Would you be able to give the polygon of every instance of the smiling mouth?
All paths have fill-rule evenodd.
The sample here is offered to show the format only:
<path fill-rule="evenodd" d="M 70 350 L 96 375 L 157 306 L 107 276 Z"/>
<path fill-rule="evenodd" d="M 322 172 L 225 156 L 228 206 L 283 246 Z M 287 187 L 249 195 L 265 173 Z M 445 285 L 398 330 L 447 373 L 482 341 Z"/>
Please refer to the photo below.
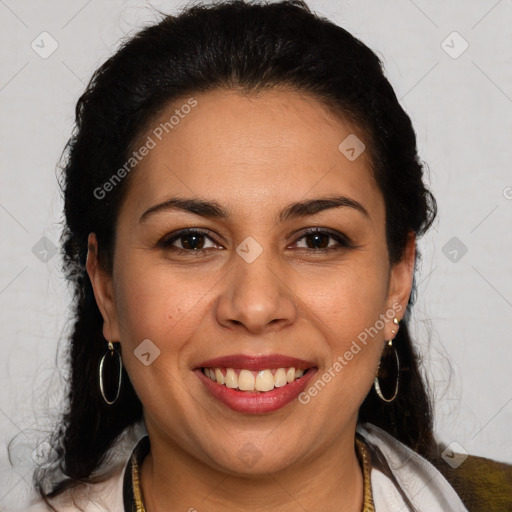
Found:
<path fill-rule="evenodd" d="M 293 367 L 287 367 L 267 369 L 257 371 L 237 368 L 201 367 L 201 372 L 215 382 L 228 388 L 241 391 L 265 393 L 274 389 L 286 386 L 303 377 L 310 369 L 296 369 Z"/>

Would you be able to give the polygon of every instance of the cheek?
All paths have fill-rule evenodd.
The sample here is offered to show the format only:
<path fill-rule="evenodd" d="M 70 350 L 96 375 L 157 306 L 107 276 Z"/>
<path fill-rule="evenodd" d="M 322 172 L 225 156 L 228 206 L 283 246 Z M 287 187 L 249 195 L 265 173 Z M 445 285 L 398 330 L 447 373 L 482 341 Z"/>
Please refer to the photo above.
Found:
<path fill-rule="evenodd" d="M 171 272 L 165 265 L 152 265 L 142 261 L 134 261 L 124 267 L 118 278 L 118 287 L 116 291 L 117 312 L 122 346 L 123 363 L 137 392 L 145 407 L 151 410 L 158 402 L 158 395 L 154 390 L 162 389 L 188 373 L 189 368 L 184 366 L 187 360 L 187 353 L 194 350 L 194 341 L 199 337 L 195 333 L 204 328 L 204 322 L 209 321 L 208 314 L 212 307 L 210 293 L 215 283 L 190 273 Z M 183 389 L 182 385 L 170 387 L 166 400 L 174 403 L 174 411 L 180 406 L 175 401 L 175 391 Z"/>
<path fill-rule="evenodd" d="M 134 264 L 126 267 L 126 275 L 119 277 L 119 286 L 116 292 L 116 298 L 123 362 L 133 386 L 147 413 L 163 414 L 165 418 L 167 409 L 177 414 L 183 406 L 181 395 L 184 384 L 174 385 L 180 378 L 180 361 L 187 346 L 188 340 L 193 339 L 195 331 L 199 328 L 204 315 L 201 306 L 205 291 L 196 288 L 190 279 L 186 282 L 179 279 L 171 279 L 162 266 L 151 267 Z M 162 413 L 162 395 L 168 407 Z M 168 390 L 162 394 L 156 391 Z"/>
<path fill-rule="evenodd" d="M 318 275 L 305 278 L 301 281 L 305 286 L 300 292 L 306 313 L 325 339 L 324 351 L 325 359 L 329 361 L 327 367 L 320 370 L 316 378 L 317 385 L 313 384 L 313 394 L 318 397 L 317 405 L 323 404 L 327 408 L 332 407 L 332 400 L 345 407 L 345 411 L 357 409 L 371 386 L 374 378 L 384 340 L 386 289 L 385 274 L 376 267 L 360 267 L 352 270 L 339 269 L 322 278 Z M 320 393 L 322 387 L 329 387 L 330 392 Z"/>
<path fill-rule="evenodd" d="M 144 267 L 135 265 L 131 265 L 126 273 L 129 278 L 120 276 L 120 286 L 116 293 L 117 310 L 122 342 L 134 347 L 144 339 L 149 339 L 167 352 L 172 352 L 174 345 L 179 345 L 179 340 L 186 338 L 187 334 L 198 327 L 198 322 L 204 314 L 199 305 L 206 294 L 208 289 L 192 278 L 183 279 L 178 276 L 170 276 L 163 266 Z"/>
<path fill-rule="evenodd" d="M 305 310 L 314 313 L 313 317 L 319 326 L 324 326 L 323 330 L 330 345 L 337 352 L 343 351 L 347 343 L 358 338 L 361 333 L 375 325 L 384 312 L 386 301 L 387 282 L 385 273 L 376 266 L 354 265 L 313 273 L 303 273 L 297 283 L 302 303 L 305 305 Z M 382 329 L 381 321 L 377 327 Z"/>

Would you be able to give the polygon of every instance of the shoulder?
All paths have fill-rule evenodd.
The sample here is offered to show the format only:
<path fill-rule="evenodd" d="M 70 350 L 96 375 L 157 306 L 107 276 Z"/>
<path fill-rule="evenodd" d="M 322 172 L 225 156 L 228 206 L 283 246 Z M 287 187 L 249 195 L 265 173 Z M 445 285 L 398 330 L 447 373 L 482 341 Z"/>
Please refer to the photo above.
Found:
<path fill-rule="evenodd" d="M 451 467 L 440 455 L 430 461 L 439 470 L 461 498 L 468 510 L 473 511 L 497 512 L 512 511 L 512 464 L 496 461 L 479 456 L 469 455 L 458 467 Z"/>
<path fill-rule="evenodd" d="M 54 498 L 48 499 L 51 507 L 41 498 L 34 501 L 20 512 L 49 512 L 53 510 L 59 512 L 111 512 L 114 510 L 124 510 L 123 501 L 123 480 L 126 464 L 122 464 L 115 467 L 103 480 L 96 483 L 80 485 L 65 491 Z"/>
<path fill-rule="evenodd" d="M 446 505 L 450 506 L 449 510 L 462 510 L 472 512 L 512 512 L 512 465 L 473 455 L 466 456 L 455 453 L 450 454 L 450 459 L 459 463 L 450 465 L 448 459 L 443 458 L 444 448 L 440 442 L 435 453 L 426 459 L 375 425 L 366 424 L 358 429 L 378 451 L 374 452 L 376 457 L 371 460 L 377 471 L 376 477 L 380 477 L 379 470 L 392 479 L 378 478 L 376 489 L 385 489 L 380 495 L 387 498 L 389 489 L 394 492 L 391 482 L 393 478 L 406 493 L 413 503 L 424 505 L 427 498 L 435 505 L 427 510 L 447 510 Z M 381 464 L 380 453 L 387 464 Z"/>

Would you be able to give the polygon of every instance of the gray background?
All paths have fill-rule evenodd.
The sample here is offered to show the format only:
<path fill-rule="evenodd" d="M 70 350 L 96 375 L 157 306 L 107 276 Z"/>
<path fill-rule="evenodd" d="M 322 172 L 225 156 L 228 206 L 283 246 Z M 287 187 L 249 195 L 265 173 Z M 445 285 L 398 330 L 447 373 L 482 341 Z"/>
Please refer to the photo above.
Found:
<path fill-rule="evenodd" d="M 437 434 L 446 444 L 457 442 L 455 449 L 512 463 L 512 450 L 509 435 L 512 416 L 511 355 L 512 293 L 511 260 L 512 246 L 512 0 L 440 1 L 413 0 L 381 1 L 310 0 L 311 8 L 340 24 L 376 51 L 384 62 L 388 76 L 417 131 L 420 155 L 430 170 L 430 184 L 439 204 L 439 220 L 420 243 L 422 258 L 417 279 L 419 293 L 411 330 L 423 355 L 434 392 Z M 122 37 L 155 20 L 150 4 L 168 13 L 187 2 L 164 2 L 77 0 L 30 1 L 0 0 L 0 29 L 2 64 L 0 71 L 0 224 L 1 228 L 0 293 L 1 336 L 0 379 L 0 510 L 18 507 L 26 499 L 38 444 L 53 424 L 63 398 L 65 367 L 56 368 L 58 342 L 66 335 L 69 293 L 60 270 L 60 257 L 52 255 L 59 238 L 62 205 L 55 177 L 56 165 L 73 126 L 75 103 L 94 69 L 113 52 Z M 11 449 L 12 466 L 7 459 L 7 444 L 15 437 Z M 47 57 L 53 43 L 59 47 Z"/>

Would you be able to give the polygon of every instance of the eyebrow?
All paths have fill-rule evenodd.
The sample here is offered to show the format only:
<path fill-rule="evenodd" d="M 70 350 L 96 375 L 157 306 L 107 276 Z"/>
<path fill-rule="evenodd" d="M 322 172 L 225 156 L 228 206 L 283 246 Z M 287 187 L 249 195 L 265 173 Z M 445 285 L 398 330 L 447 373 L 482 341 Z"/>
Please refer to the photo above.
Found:
<path fill-rule="evenodd" d="M 143 213 L 139 219 L 139 223 L 145 222 L 151 217 L 160 212 L 169 211 L 182 211 L 198 215 L 209 218 L 220 219 L 226 219 L 230 217 L 229 211 L 216 202 L 198 199 L 171 197 L 160 203 L 151 207 Z M 354 209 L 370 219 L 370 215 L 361 203 L 348 197 L 336 195 L 338 196 L 321 197 L 293 203 L 289 205 L 281 211 L 278 218 L 280 222 L 292 219 L 301 218 L 315 214 L 325 210 L 333 208 L 346 207 Z"/>

